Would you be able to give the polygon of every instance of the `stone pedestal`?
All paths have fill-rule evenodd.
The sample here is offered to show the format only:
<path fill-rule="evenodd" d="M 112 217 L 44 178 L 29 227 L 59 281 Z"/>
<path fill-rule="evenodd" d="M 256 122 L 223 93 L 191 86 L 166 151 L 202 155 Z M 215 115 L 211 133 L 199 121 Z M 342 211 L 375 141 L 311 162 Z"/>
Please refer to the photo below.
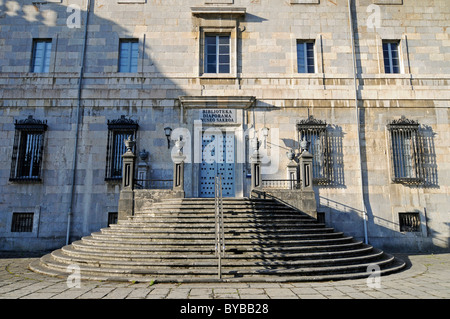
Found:
<path fill-rule="evenodd" d="M 131 150 L 134 142 L 130 140 L 124 141 L 127 146 L 127 152 L 122 156 L 123 160 L 122 181 L 122 187 L 119 200 L 118 207 L 118 220 L 126 220 L 129 216 L 133 216 L 134 212 L 134 185 L 135 163 L 136 157 Z"/>
<path fill-rule="evenodd" d="M 254 190 L 252 189 L 258 188 L 262 186 L 261 169 L 261 159 L 259 153 L 260 152 L 257 152 L 251 156 L 251 189 Z"/>
<path fill-rule="evenodd" d="M 296 189 L 298 184 L 298 175 L 297 171 L 298 165 L 294 160 L 291 160 L 288 165 L 287 168 L 287 178 L 290 182 L 289 183 L 289 189 Z"/>
<path fill-rule="evenodd" d="M 173 164 L 173 190 L 175 191 L 179 191 L 184 192 L 184 163 L 186 156 L 181 154 L 176 155 L 172 156 Z"/>

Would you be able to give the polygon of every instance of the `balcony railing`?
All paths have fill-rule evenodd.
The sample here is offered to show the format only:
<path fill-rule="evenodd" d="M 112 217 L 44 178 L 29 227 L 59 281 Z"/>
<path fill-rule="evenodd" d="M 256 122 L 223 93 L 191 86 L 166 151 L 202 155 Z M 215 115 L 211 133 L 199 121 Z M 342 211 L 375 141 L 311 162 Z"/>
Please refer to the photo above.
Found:
<path fill-rule="evenodd" d="M 262 179 L 262 188 L 271 189 L 288 189 L 292 190 L 297 189 L 301 189 L 301 182 L 300 180 L 288 179 Z"/>

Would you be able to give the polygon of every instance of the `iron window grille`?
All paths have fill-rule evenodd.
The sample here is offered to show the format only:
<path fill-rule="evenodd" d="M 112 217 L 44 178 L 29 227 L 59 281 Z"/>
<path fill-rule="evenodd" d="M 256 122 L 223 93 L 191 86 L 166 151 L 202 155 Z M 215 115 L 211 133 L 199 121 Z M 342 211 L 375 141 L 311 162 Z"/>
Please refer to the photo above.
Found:
<path fill-rule="evenodd" d="M 403 232 L 419 232 L 421 223 L 420 222 L 420 214 L 415 212 L 407 212 L 403 213 L 399 213 L 399 223 L 400 231 Z"/>
<path fill-rule="evenodd" d="M 123 163 L 122 156 L 126 151 L 126 147 L 124 142 L 130 135 L 133 140 L 135 140 L 138 127 L 137 122 L 126 118 L 123 114 L 120 119 L 108 121 L 108 139 L 107 148 L 105 180 L 120 180 L 122 177 L 122 167 Z M 132 151 L 135 152 L 134 146 Z"/>
<path fill-rule="evenodd" d="M 314 50 L 314 41 L 311 40 L 305 41 L 298 40 L 297 43 L 297 69 L 298 73 L 315 73 Z"/>
<path fill-rule="evenodd" d="M 421 184 L 425 182 L 424 173 L 423 161 L 422 157 L 423 153 L 423 147 L 421 139 L 419 135 L 419 125 L 417 121 L 410 120 L 402 116 L 400 119 L 392 121 L 388 126 L 390 140 L 389 144 L 391 148 L 390 152 L 391 156 L 391 174 L 393 183 L 417 184 Z"/>
<path fill-rule="evenodd" d="M 12 156 L 10 176 L 10 181 L 41 181 L 41 172 L 44 141 L 44 133 L 47 129 L 46 121 L 35 120 L 31 115 L 27 119 L 18 121 L 15 122 L 15 133 Z"/>
<path fill-rule="evenodd" d="M 13 213 L 11 227 L 11 232 L 32 232 L 33 230 L 33 223 L 34 213 Z"/>
<path fill-rule="evenodd" d="M 308 143 L 308 150 L 313 156 L 313 182 L 317 184 L 326 184 L 330 182 L 331 178 L 331 168 L 329 156 L 330 150 L 329 151 L 327 128 L 327 123 L 324 121 L 316 119 L 311 115 L 308 119 L 297 122 L 297 128 L 299 143 L 305 138 Z"/>

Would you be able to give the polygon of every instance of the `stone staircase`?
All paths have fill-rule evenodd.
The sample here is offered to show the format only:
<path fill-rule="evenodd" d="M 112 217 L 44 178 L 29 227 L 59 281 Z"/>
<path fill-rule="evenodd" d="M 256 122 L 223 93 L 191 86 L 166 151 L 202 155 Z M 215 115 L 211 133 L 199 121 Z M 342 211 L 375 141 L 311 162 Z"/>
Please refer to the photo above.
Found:
<path fill-rule="evenodd" d="M 44 256 L 29 266 L 34 271 L 54 276 L 66 276 L 72 273 L 71 264 L 80 266 L 82 279 L 151 282 L 209 282 L 218 281 L 218 259 L 215 254 L 215 228 L 214 199 L 170 199 L 148 206 L 128 219 L 122 221 Z M 276 201 L 267 199 L 228 199 L 224 201 L 225 257 L 221 260 L 222 281 L 237 281 L 256 282 L 261 281 L 280 282 L 337 280 L 368 277 L 371 273 L 367 271 L 369 265 L 378 264 L 383 275 L 397 271 L 406 266 L 403 262 L 376 249 L 321 224 L 311 217 Z"/>

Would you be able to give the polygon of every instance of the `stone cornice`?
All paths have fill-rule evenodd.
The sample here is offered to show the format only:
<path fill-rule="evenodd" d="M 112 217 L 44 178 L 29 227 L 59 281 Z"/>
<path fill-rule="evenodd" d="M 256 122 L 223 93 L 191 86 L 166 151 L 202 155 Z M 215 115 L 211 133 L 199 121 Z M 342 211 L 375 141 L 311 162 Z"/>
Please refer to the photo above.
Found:
<path fill-rule="evenodd" d="M 245 109 L 251 107 L 254 103 L 256 99 L 252 96 L 182 96 L 179 98 L 181 105 L 185 108 L 222 108 Z"/>

